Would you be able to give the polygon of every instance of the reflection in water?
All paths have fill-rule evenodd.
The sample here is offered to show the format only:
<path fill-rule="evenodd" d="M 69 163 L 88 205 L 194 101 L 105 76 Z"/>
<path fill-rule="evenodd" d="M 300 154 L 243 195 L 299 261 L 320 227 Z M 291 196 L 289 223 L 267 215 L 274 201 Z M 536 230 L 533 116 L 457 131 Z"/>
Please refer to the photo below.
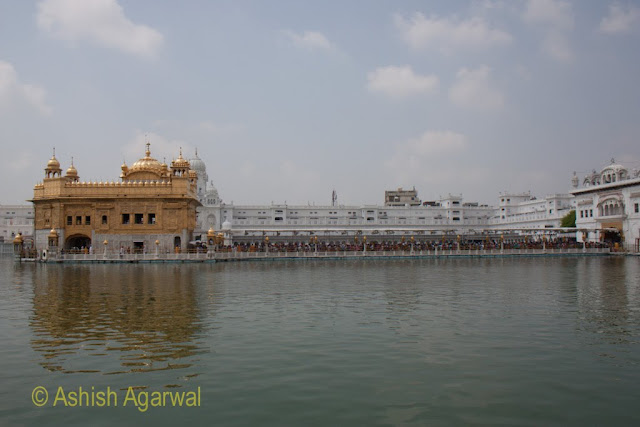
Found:
<path fill-rule="evenodd" d="M 178 423 L 236 425 L 429 425 L 433 424 L 638 425 L 637 394 L 640 369 L 640 258 L 568 257 L 564 258 L 534 258 L 244 263 L 177 265 L 78 265 L 0 264 L 0 332 L 4 332 L 2 384 L 9 393 L 0 412 L 4 424 L 28 425 L 80 423 L 101 417 L 104 424 L 136 423 L 131 410 L 99 411 L 93 408 L 48 411 L 35 407 L 28 398 L 35 386 L 54 387 L 149 387 L 202 387 L 203 405 L 197 411 L 163 410 L 145 412 L 144 423 L 167 425 Z M 42 365 L 53 372 L 42 376 Z M 62 374 L 89 371 L 97 374 Z"/>
<path fill-rule="evenodd" d="M 638 304 L 629 300 L 637 293 L 637 289 L 640 284 L 638 278 L 638 265 L 633 259 L 627 260 L 621 257 L 612 257 L 604 260 L 600 263 L 589 263 L 583 268 L 578 270 L 577 283 L 579 291 L 579 328 L 587 332 L 587 336 L 597 344 L 606 344 L 611 345 L 632 343 L 635 339 L 638 321 L 638 312 L 629 308 Z M 602 353 L 607 357 L 614 357 L 610 354 Z M 613 346 L 609 351 L 615 351 Z"/>
<path fill-rule="evenodd" d="M 34 272 L 34 289 L 32 327 L 36 338 L 31 341 L 34 350 L 41 353 L 44 359 L 41 363 L 48 370 L 66 372 L 100 372 L 107 374 L 151 371 L 191 367 L 191 357 L 204 351 L 197 339 L 201 328 L 194 281 L 194 269 L 157 265 L 133 266 L 96 265 L 92 266 L 43 266 Z M 105 359 L 97 362 L 96 357 Z"/>

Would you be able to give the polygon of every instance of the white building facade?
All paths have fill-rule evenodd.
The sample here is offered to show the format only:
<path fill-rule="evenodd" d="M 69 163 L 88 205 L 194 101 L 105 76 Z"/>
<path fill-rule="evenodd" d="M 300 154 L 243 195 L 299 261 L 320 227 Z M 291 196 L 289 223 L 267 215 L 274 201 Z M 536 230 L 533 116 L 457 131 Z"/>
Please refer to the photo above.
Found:
<path fill-rule="evenodd" d="M 34 209 L 33 205 L 0 205 L 0 240 L 11 243 L 14 237 L 19 233 L 25 238 L 30 238 L 33 236 L 34 222 Z"/>
<path fill-rule="evenodd" d="M 568 194 L 556 194 L 543 199 L 536 199 L 528 193 L 500 195 L 499 207 L 464 201 L 462 195 L 449 195 L 439 200 L 415 204 L 419 199 L 416 190 L 411 190 L 414 203 L 394 203 L 391 207 L 388 202 L 389 192 L 385 192 L 385 205 L 292 205 L 282 204 L 260 205 L 237 205 L 223 203 L 212 183 L 207 187 L 208 176 L 205 164 L 197 156 L 191 160 L 192 168 L 198 171 L 198 188 L 203 206 L 198 208 L 198 214 L 196 234 L 203 242 L 209 230 L 224 232 L 226 243 L 254 241 L 270 236 L 271 241 L 301 241 L 313 236 L 335 241 L 348 240 L 360 234 L 377 236 L 378 240 L 399 239 L 404 235 L 414 235 L 426 238 L 440 238 L 445 235 L 477 236 L 502 230 L 541 229 L 558 228 L 562 219 L 571 209 L 572 196 Z"/>
<path fill-rule="evenodd" d="M 573 202 L 574 197 L 570 194 L 555 194 L 546 196 L 545 198 L 539 199 L 528 193 L 501 193 L 499 197 L 499 202 L 494 214 L 489 223 L 492 227 L 504 229 L 544 229 L 560 227 L 561 219 L 574 209 Z"/>
<path fill-rule="evenodd" d="M 611 163 L 605 167 L 598 173 L 594 171 L 583 178 L 581 187 L 579 178 L 575 174 L 572 180 L 573 189 L 570 193 L 575 197 L 576 219 L 576 227 L 590 230 L 583 235 L 579 235 L 577 239 L 592 242 L 607 240 L 618 243 L 627 250 L 638 251 L 640 239 L 640 172 L 636 170 L 632 172 L 612 159 Z"/>

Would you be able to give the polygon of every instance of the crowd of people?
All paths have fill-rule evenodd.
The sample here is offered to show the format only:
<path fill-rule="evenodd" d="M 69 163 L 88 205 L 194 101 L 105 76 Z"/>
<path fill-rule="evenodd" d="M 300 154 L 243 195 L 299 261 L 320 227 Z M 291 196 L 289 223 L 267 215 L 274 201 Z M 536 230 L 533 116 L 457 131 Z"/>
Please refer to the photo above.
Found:
<path fill-rule="evenodd" d="M 237 243 L 233 245 L 215 247 L 215 251 L 226 252 L 337 252 L 372 251 L 457 251 L 496 250 L 505 249 L 552 249 L 589 248 L 600 248 L 611 247 L 608 242 L 588 243 L 584 244 L 575 240 L 557 239 L 533 241 L 517 240 L 510 241 L 492 240 L 473 241 L 469 240 L 446 239 L 442 240 L 405 242 L 381 241 L 358 241 L 327 242 L 323 241 L 314 242 L 291 242 L 287 243 L 281 242 L 273 243 L 269 242 Z"/>

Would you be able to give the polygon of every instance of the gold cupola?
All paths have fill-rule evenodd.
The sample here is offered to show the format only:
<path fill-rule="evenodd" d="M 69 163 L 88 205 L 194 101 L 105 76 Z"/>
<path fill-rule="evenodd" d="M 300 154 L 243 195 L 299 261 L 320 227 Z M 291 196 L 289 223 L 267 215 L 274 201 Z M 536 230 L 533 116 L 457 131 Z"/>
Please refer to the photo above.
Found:
<path fill-rule="evenodd" d="M 150 147 L 150 143 L 146 142 L 146 146 L 145 157 L 142 158 L 133 163 L 129 169 L 124 163 L 122 166 L 122 171 L 121 178 L 126 181 L 152 181 L 160 179 L 164 176 L 162 164 L 157 160 L 151 156 Z"/>
<path fill-rule="evenodd" d="M 61 167 L 59 162 L 55 156 L 55 149 L 54 147 L 52 158 L 49 160 L 45 169 L 45 178 L 57 178 L 61 177 L 62 171 Z"/>
<path fill-rule="evenodd" d="M 142 158 L 135 162 L 130 169 L 131 172 L 140 171 L 147 171 L 158 172 L 162 167 L 160 162 L 154 158 L 151 157 L 150 147 L 150 143 L 147 142 L 146 145 L 145 157 Z"/>
<path fill-rule="evenodd" d="M 172 161 L 172 168 L 179 168 L 190 169 L 190 165 L 189 161 L 183 158 L 182 152 L 182 148 L 180 148 L 179 154 L 178 158 Z"/>
<path fill-rule="evenodd" d="M 184 159 L 182 155 L 182 148 L 180 148 L 179 157 L 171 162 L 171 169 L 173 177 L 188 177 L 189 172 L 190 168 L 190 164 L 188 160 Z"/>
<path fill-rule="evenodd" d="M 66 171 L 66 173 L 65 177 L 71 180 L 72 181 L 78 181 L 79 179 L 78 172 L 74 165 L 73 160 L 73 156 L 71 160 L 71 164 L 69 167 Z"/>

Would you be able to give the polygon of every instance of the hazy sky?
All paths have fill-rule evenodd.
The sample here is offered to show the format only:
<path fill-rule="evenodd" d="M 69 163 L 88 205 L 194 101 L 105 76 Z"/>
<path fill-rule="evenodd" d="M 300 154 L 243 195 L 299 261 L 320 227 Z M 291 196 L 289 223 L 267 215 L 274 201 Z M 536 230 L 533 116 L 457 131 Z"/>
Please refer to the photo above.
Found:
<path fill-rule="evenodd" d="M 118 179 L 123 157 L 129 165 L 143 156 L 145 135 L 149 137 L 154 158 L 172 160 L 182 145 L 185 157 L 192 157 L 196 147 L 224 201 L 238 204 L 330 202 L 333 188 L 341 204 L 382 203 L 385 189 L 415 186 L 424 201 L 453 192 L 467 199 L 495 203 L 499 191 L 530 191 L 537 195 L 567 191 L 574 169 L 582 175 L 609 162 L 612 157 L 632 169 L 640 167 L 640 1 L 563 1 L 559 0 L 505 1 L 240 1 L 76 0 L 0 1 L 0 114 L 1 174 L 0 204 L 21 203 L 32 196 L 33 185 L 41 180 L 53 147 L 65 170 L 73 157 L 82 180 L 101 181 Z"/>

